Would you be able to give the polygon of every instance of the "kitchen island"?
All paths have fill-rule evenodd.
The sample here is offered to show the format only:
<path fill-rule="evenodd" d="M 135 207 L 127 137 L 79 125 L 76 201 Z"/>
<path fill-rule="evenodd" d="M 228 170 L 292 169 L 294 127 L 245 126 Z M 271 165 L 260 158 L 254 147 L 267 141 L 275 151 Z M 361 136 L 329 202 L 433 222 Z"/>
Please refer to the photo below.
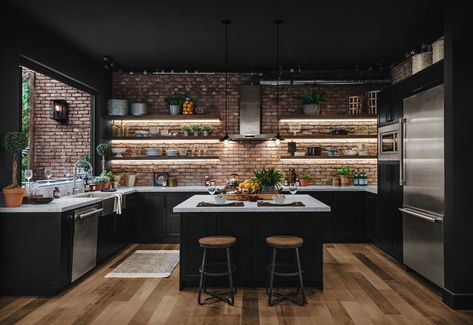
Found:
<path fill-rule="evenodd" d="M 173 212 L 181 214 L 180 276 L 180 289 L 187 287 L 197 287 L 199 278 L 199 273 L 198 269 L 201 262 L 202 250 L 197 242 L 200 237 L 212 235 L 231 235 L 237 238 L 237 245 L 232 248 L 232 261 L 237 266 L 236 277 L 237 285 L 243 287 L 266 287 L 266 274 L 265 267 L 269 263 L 270 251 L 265 242 L 266 237 L 273 235 L 295 235 L 304 239 L 304 244 L 300 252 L 304 271 L 304 282 L 306 286 L 322 288 L 323 284 L 322 233 L 322 219 L 328 217 L 331 210 L 329 206 L 308 195 L 296 195 L 294 200 L 302 202 L 305 206 L 258 206 L 256 202 L 244 202 L 244 206 L 197 207 L 198 203 L 211 201 L 211 197 L 207 195 L 195 195 L 174 207 Z M 281 260 L 294 261 L 294 252 L 282 252 L 279 256 Z M 294 279 L 285 279 L 278 284 L 295 284 Z M 212 258 L 218 259 L 223 257 L 217 253 Z M 293 199 L 288 196 L 288 201 Z"/>

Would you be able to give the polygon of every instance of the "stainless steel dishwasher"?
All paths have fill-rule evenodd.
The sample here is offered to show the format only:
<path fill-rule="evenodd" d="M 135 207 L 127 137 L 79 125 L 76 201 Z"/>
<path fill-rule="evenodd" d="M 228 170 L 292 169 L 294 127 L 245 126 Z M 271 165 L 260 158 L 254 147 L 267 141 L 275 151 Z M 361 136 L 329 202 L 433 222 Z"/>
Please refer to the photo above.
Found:
<path fill-rule="evenodd" d="M 102 204 L 96 204 L 96 205 L 85 207 L 74 211 L 74 224 L 73 247 L 72 262 L 71 281 L 73 282 L 92 269 L 96 266 L 97 250 L 98 219 L 103 210 Z"/>

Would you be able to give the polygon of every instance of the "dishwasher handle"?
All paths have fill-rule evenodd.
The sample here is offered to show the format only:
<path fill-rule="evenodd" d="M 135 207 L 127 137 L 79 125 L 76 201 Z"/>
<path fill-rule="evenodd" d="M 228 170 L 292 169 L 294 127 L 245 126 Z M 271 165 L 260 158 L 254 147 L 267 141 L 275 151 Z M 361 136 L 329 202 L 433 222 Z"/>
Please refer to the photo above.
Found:
<path fill-rule="evenodd" d="M 75 215 L 75 220 L 81 219 L 85 219 L 86 218 L 97 214 L 102 212 L 103 210 L 103 208 L 99 208 L 101 209 L 95 209 L 89 212 L 83 213 L 76 216 Z"/>

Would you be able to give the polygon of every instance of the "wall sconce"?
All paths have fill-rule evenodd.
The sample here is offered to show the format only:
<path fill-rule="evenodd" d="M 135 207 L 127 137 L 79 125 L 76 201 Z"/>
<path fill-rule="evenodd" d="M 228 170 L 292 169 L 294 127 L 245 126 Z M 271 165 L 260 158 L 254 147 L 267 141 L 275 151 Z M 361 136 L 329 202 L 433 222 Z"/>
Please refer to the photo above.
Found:
<path fill-rule="evenodd" d="M 68 103 L 64 100 L 52 100 L 51 103 L 52 103 L 52 107 L 51 118 L 60 122 L 65 123 L 67 120 Z"/>

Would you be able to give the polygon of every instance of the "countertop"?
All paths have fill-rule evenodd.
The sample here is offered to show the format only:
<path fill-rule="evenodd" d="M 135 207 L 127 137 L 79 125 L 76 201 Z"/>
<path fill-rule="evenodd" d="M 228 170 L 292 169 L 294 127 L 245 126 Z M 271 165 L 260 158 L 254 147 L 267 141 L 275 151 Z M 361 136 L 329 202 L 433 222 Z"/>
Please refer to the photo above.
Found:
<path fill-rule="evenodd" d="M 71 196 L 66 196 L 45 205 L 33 205 L 25 204 L 18 208 L 8 208 L 4 206 L 0 206 L 0 213 L 58 213 L 101 202 L 102 198 L 75 198 Z M 127 194 L 136 193 L 151 193 L 155 192 L 160 193 L 185 192 L 194 192 L 198 193 L 207 192 L 207 188 L 204 186 L 185 186 L 169 187 L 147 186 L 138 186 L 136 187 L 120 187 L 115 193 Z M 354 186 L 328 186 L 310 185 L 312 186 L 299 187 L 299 192 L 333 191 L 364 191 L 377 194 L 377 186 L 368 186 L 364 187 Z M 288 192 L 287 187 L 283 187 L 283 191 Z M 278 206 L 277 211 L 282 211 Z M 216 208 L 211 208 L 213 212 Z"/>
<path fill-rule="evenodd" d="M 290 212 L 294 213 L 301 212 L 330 212 L 332 208 L 307 194 L 302 194 L 300 195 L 295 195 L 294 200 L 302 202 L 305 206 L 301 207 L 287 206 L 282 206 L 258 207 L 256 202 L 243 201 L 244 206 L 237 207 L 233 206 L 211 207 L 197 207 L 198 202 L 211 202 L 212 200 L 210 195 L 195 195 L 185 201 L 174 207 L 173 211 L 177 213 L 190 213 L 229 212 Z M 290 195 L 287 200 L 292 201 Z"/>

